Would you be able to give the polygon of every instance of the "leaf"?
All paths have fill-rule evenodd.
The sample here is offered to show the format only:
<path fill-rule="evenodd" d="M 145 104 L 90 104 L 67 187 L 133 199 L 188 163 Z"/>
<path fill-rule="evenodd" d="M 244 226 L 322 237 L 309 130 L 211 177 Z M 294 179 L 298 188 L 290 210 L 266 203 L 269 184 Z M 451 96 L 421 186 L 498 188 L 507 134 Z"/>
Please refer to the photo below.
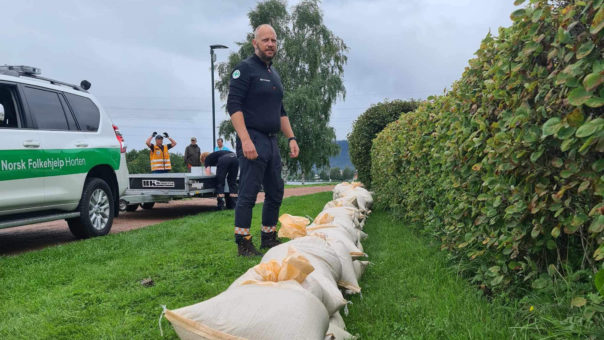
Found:
<path fill-rule="evenodd" d="M 596 287 L 596 288 L 600 294 L 600 295 L 604 297 L 604 269 L 601 269 L 596 273 L 594 282 Z"/>
<path fill-rule="evenodd" d="M 541 278 L 534 280 L 531 285 L 533 289 L 538 289 L 536 290 L 542 289 L 546 287 L 550 281 L 549 279 Z"/>
<path fill-rule="evenodd" d="M 587 42 L 581 45 L 577 51 L 577 53 L 576 55 L 577 59 L 581 59 L 587 56 L 591 53 L 595 46 L 592 41 L 587 41 Z"/>
<path fill-rule="evenodd" d="M 493 286 L 496 286 L 500 284 L 502 281 L 504 277 L 504 275 L 500 275 L 496 277 L 491 281 L 491 285 Z"/>
<path fill-rule="evenodd" d="M 556 137 L 562 140 L 568 139 L 568 138 L 573 136 L 576 130 L 576 128 L 571 126 L 567 127 L 562 126 L 556 134 Z"/>
<path fill-rule="evenodd" d="M 525 16 L 526 12 L 526 10 L 524 9 L 518 9 L 511 13 L 510 17 L 512 21 L 516 21 L 519 20 Z"/>
<path fill-rule="evenodd" d="M 583 81 L 583 85 L 586 90 L 586 91 L 590 91 L 590 92 L 594 90 L 600 85 L 604 82 L 604 73 L 602 72 L 595 72 L 589 74 L 585 77 Z"/>
<path fill-rule="evenodd" d="M 541 18 L 543 14 L 543 9 L 536 9 L 533 13 L 531 18 L 532 22 L 538 22 Z"/>
<path fill-rule="evenodd" d="M 552 166 L 559 168 L 563 166 L 563 160 L 557 157 L 555 157 L 551 162 Z"/>
<path fill-rule="evenodd" d="M 604 6 L 601 6 L 599 10 L 595 15 L 593 19 L 592 23 L 590 27 L 590 33 L 593 35 L 599 34 L 597 33 L 604 28 Z"/>
<path fill-rule="evenodd" d="M 542 155 L 545 149 L 541 148 L 540 149 L 532 153 L 531 154 L 530 158 L 531 162 L 535 163 Z"/>
<path fill-rule="evenodd" d="M 552 237 L 557 238 L 559 237 L 560 233 L 560 228 L 561 227 L 557 226 L 556 227 L 552 229 L 551 234 Z"/>
<path fill-rule="evenodd" d="M 574 143 L 576 139 L 566 139 L 568 140 L 564 140 L 560 147 L 560 150 L 564 152 L 568 151 Z"/>
<path fill-rule="evenodd" d="M 585 305 L 587 301 L 585 298 L 581 297 L 574 297 L 571 301 L 571 306 L 574 307 L 581 307 Z"/>
<path fill-rule="evenodd" d="M 576 227 L 578 227 L 582 225 L 589 219 L 588 216 L 582 213 L 578 213 L 580 214 L 575 215 L 572 220 L 571 222 L 571 226 Z"/>
<path fill-rule="evenodd" d="M 552 117 L 554 118 L 551 118 L 543 124 L 542 131 L 542 138 L 555 134 L 561 127 L 560 120 L 560 118 L 556 117 Z"/>
<path fill-rule="evenodd" d="M 514 3 L 515 6 L 517 6 L 523 3 L 524 3 L 525 0 L 515 0 Z"/>
<path fill-rule="evenodd" d="M 577 127 L 581 125 L 584 121 L 584 115 L 580 107 L 578 107 L 570 113 L 565 118 L 567 122 L 570 126 Z"/>
<path fill-rule="evenodd" d="M 603 231 L 604 229 L 604 215 L 598 215 L 593 221 L 590 226 L 588 230 L 591 233 L 599 233 Z"/>
<path fill-rule="evenodd" d="M 594 133 L 600 128 L 604 126 L 604 119 L 600 118 L 599 118 L 592 120 L 585 123 L 580 127 L 578 128 L 576 132 L 576 136 L 580 138 L 584 138 L 590 136 Z"/>
<path fill-rule="evenodd" d="M 596 161 L 592 164 L 592 170 L 596 171 L 597 172 L 602 172 L 600 171 L 604 170 L 604 158 Z"/>
<path fill-rule="evenodd" d="M 586 101 L 592 97 L 593 96 L 582 87 L 578 87 L 569 92 L 568 96 L 568 100 L 571 105 L 578 106 L 583 105 Z"/>
<path fill-rule="evenodd" d="M 585 102 L 585 105 L 592 108 L 597 108 L 603 106 L 604 106 L 604 97 L 597 97 L 593 96 Z"/>
<path fill-rule="evenodd" d="M 587 180 L 582 182 L 577 191 L 579 193 L 583 192 L 584 191 L 590 187 L 591 182 Z"/>

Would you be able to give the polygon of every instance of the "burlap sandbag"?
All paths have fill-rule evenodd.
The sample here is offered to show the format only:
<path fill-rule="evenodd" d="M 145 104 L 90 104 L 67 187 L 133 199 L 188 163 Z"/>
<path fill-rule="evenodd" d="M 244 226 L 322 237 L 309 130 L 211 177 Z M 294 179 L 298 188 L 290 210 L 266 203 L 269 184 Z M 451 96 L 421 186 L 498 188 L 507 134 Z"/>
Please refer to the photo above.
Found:
<path fill-rule="evenodd" d="M 192 340 L 197 339 L 228 340 L 243 339 L 266 340 L 298 339 L 302 340 L 311 339 L 324 339 L 328 326 L 329 315 L 323 304 L 317 298 L 302 287 L 298 282 L 292 280 L 280 282 L 270 282 L 240 286 L 229 289 L 211 299 L 192 305 L 174 310 L 167 310 L 164 315 L 171 323 L 181 339 Z"/>

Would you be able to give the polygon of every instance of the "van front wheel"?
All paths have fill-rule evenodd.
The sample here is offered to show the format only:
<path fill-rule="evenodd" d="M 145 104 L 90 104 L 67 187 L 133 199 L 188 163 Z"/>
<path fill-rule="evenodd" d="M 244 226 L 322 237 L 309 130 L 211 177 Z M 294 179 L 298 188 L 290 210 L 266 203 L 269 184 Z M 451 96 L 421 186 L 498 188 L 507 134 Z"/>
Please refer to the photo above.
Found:
<path fill-rule="evenodd" d="M 92 178 L 86 181 L 78 209 L 80 213 L 79 217 L 67 220 L 70 231 L 78 238 L 87 238 L 106 235 L 110 231 L 115 213 L 114 208 L 114 200 L 111 190 L 108 185 L 104 180 L 97 178 Z"/>

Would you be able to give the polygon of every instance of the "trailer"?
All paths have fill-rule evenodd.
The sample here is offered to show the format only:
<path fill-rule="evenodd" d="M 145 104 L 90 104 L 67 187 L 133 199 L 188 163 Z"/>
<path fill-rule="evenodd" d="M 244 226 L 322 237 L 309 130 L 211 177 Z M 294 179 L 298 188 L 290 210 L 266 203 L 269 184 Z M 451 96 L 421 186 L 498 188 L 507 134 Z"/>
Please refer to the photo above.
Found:
<path fill-rule="evenodd" d="M 197 197 L 201 198 L 208 197 L 215 197 L 216 175 L 204 175 L 197 173 L 160 173 L 158 174 L 133 174 L 129 175 L 129 185 L 124 195 L 120 197 L 119 206 L 121 211 L 134 211 L 140 206 L 144 209 L 152 209 L 155 203 L 167 203 L 174 200 Z M 225 182 L 225 193 L 228 193 L 228 186 Z"/>

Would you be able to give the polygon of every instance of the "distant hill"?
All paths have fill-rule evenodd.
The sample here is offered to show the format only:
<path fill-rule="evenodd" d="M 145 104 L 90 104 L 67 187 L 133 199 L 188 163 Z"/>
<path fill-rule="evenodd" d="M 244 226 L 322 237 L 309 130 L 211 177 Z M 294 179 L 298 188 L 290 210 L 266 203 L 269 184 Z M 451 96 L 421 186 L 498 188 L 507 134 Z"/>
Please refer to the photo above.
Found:
<path fill-rule="evenodd" d="M 347 140 L 341 140 L 336 142 L 340 147 L 340 154 L 329 159 L 331 168 L 337 167 L 341 169 L 348 167 L 354 170 L 354 167 L 350 160 L 348 149 L 348 144 Z"/>

